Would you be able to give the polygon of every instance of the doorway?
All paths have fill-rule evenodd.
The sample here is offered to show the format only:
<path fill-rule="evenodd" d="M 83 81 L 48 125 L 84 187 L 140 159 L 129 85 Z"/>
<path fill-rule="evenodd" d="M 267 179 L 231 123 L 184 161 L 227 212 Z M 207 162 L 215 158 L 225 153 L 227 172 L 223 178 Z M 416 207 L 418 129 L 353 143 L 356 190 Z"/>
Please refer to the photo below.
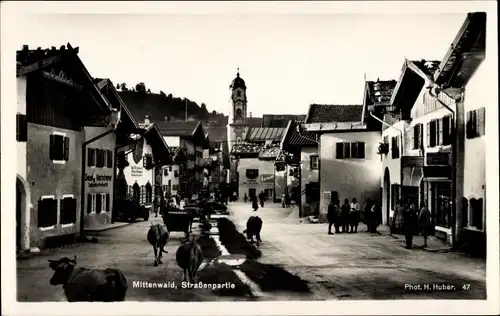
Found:
<path fill-rule="evenodd" d="M 251 199 L 251 197 L 255 197 L 256 195 L 256 189 L 254 188 L 249 188 L 248 193 L 248 195 Z"/>
<path fill-rule="evenodd" d="M 21 213 L 22 215 L 22 191 L 20 185 L 19 180 L 16 180 L 16 251 L 19 251 L 21 248 L 21 243 L 22 245 L 21 239 L 22 235 L 21 234 L 21 227 L 22 223 L 21 222 L 22 218 Z"/>

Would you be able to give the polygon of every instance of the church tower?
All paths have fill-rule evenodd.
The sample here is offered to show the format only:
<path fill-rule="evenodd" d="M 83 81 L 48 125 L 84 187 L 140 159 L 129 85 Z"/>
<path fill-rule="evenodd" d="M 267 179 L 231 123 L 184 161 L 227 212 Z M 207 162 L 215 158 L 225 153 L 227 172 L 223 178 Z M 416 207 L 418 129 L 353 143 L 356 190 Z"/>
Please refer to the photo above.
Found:
<path fill-rule="evenodd" d="M 245 138 L 246 129 L 247 107 L 247 97 L 246 90 L 247 88 L 244 80 L 240 77 L 239 68 L 238 69 L 237 74 L 230 86 L 231 99 L 232 107 L 231 106 L 230 120 L 228 130 L 228 138 L 230 145 L 243 141 Z"/>

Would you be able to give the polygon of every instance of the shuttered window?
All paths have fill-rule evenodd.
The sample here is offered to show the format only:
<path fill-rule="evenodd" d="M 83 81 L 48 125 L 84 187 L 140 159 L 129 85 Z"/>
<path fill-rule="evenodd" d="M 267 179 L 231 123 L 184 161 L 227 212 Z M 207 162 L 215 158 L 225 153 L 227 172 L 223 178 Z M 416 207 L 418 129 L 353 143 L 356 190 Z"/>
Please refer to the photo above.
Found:
<path fill-rule="evenodd" d="M 27 115 L 18 113 L 16 116 L 16 140 L 20 142 L 26 142 L 27 140 L 27 132 L 28 134 L 27 127 Z"/>
<path fill-rule="evenodd" d="M 483 200 L 482 198 L 478 199 L 472 198 L 469 203 L 469 208 L 470 212 L 469 219 L 469 226 L 475 228 L 479 230 L 483 230 L 484 219 Z"/>
<path fill-rule="evenodd" d="M 76 222 L 77 200 L 73 197 L 64 197 L 60 202 L 60 223 L 64 225 L 65 224 L 71 224 Z"/>
<path fill-rule="evenodd" d="M 437 120 L 432 120 L 432 121 L 428 123 L 429 128 L 428 131 L 428 138 L 429 142 L 428 143 L 428 147 L 433 147 L 437 146 L 438 142 L 439 131 L 438 130 L 438 125 Z"/>
<path fill-rule="evenodd" d="M 42 228 L 46 228 L 51 227 L 57 224 L 57 200 L 53 197 L 42 197 L 38 202 L 37 208 L 38 222 L 38 227 Z"/>
<path fill-rule="evenodd" d="M 50 134 L 49 153 L 49 159 L 53 161 L 69 161 L 69 137 L 65 137 L 64 135 L 56 134 Z"/>
<path fill-rule="evenodd" d="M 363 142 L 340 142 L 336 143 L 336 159 L 351 159 L 349 158 L 358 159 L 364 159 L 365 157 L 365 143 Z"/>
<path fill-rule="evenodd" d="M 106 159 L 105 154 L 106 156 L 106 151 L 102 149 L 96 149 L 96 166 L 97 168 L 101 168 L 104 167 L 105 161 Z"/>
<path fill-rule="evenodd" d="M 311 155 L 310 158 L 310 169 L 313 170 L 318 170 L 319 168 L 319 157 L 316 155 Z"/>
<path fill-rule="evenodd" d="M 351 158 L 351 152 L 350 147 L 351 147 L 350 145 L 352 144 L 348 143 L 343 143 L 343 145 L 344 155 L 343 153 L 344 158 Z"/>
<path fill-rule="evenodd" d="M 449 115 L 442 118 L 442 145 L 450 145 L 452 140 L 452 119 L 451 115 Z"/>
<path fill-rule="evenodd" d="M 485 108 L 483 107 L 478 109 L 467 112 L 466 131 L 466 135 L 467 139 L 472 139 L 481 136 L 485 135 Z"/>
<path fill-rule="evenodd" d="M 87 166 L 92 167 L 92 166 L 96 166 L 96 149 L 94 148 L 87 148 Z"/>

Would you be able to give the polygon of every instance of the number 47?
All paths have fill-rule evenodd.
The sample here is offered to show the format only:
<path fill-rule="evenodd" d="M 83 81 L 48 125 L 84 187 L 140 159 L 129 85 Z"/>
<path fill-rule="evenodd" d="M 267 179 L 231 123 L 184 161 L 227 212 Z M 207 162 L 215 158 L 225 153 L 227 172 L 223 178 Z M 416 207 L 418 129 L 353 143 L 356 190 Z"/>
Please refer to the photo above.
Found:
<path fill-rule="evenodd" d="M 470 286 L 470 284 L 464 284 L 462 287 L 463 290 L 469 290 Z"/>

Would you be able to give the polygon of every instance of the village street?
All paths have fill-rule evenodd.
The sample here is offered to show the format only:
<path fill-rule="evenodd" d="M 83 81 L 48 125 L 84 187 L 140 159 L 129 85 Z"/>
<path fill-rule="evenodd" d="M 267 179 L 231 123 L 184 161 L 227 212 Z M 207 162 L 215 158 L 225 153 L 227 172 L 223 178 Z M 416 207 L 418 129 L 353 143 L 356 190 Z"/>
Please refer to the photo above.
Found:
<path fill-rule="evenodd" d="M 262 256 L 258 261 L 279 266 L 307 282 L 312 293 L 298 296 L 287 293 L 267 293 L 253 297 L 242 295 L 220 295 L 208 289 L 201 290 L 185 289 L 155 289 L 133 288 L 132 281 L 164 282 L 169 281 L 182 282 L 182 273 L 175 261 L 175 252 L 184 234 L 173 231 L 161 266 L 153 267 L 153 250 L 146 240 L 146 235 L 150 222 L 139 222 L 99 233 L 97 243 L 76 244 L 55 250 L 47 250 L 35 256 L 17 262 L 18 301 L 65 301 L 62 288 L 48 285 L 52 272 L 48 266 L 47 259 L 58 259 L 64 256 L 70 257 L 77 256 L 78 266 L 98 268 L 119 267 L 128 279 L 129 287 L 126 300 L 155 301 L 185 301 L 245 300 L 308 299 L 318 300 L 331 299 L 416 299 L 420 298 L 467 299 L 483 299 L 486 295 L 485 274 L 485 263 L 480 259 L 467 258 L 456 253 L 432 253 L 421 250 L 410 251 L 403 248 L 400 241 L 386 235 L 369 235 L 361 226 L 359 234 L 348 234 L 326 235 L 327 225 L 299 223 L 296 208 L 283 209 L 277 204 L 267 204 L 256 212 L 251 211 L 250 204 L 233 203 L 229 206 L 231 217 L 241 233 L 248 216 L 258 214 L 263 220 L 261 252 Z M 199 280 L 205 282 L 225 282 L 227 274 L 215 270 L 209 265 L 199 273 Z M 405 290 L 405 284 L 415 286 L 442 284 L 455 285 L 456 291 Z M 153 217 L 154 222 L 161 220 Z"/>

